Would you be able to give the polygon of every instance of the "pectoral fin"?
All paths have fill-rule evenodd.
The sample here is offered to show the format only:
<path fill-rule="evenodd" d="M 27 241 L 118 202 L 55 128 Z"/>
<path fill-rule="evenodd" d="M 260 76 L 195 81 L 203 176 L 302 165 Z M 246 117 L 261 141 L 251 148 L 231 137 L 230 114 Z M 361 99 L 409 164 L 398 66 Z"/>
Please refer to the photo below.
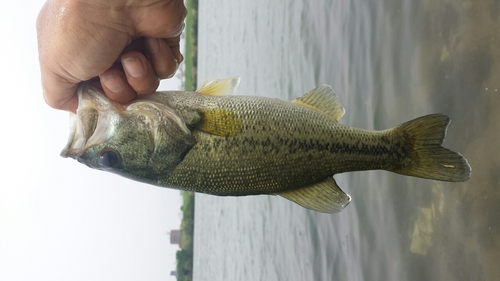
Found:
<path fill-rule="evenodd" d="M 335 181 L 332 177 L 330 177 L 322 182 L 313 185 L 298 189 L 284 192 L 277 194 L 306 208 L 325 213 L 332 213 L 339 212 L 345 208 L 351 201 L 351 197 L 340 189 Z"/>
<path fill-rule="evenodd" d="M 227 110 L 217 109 L 212 110 L 199 110 L 198 112 L 201 118 L 199 122 L 196 126 L 196 128 L 202 131 L 213 135 L 220 136 L 225 136 L 229 137 L 238 135 L 241 131 L 242 127 L 242 122 L 235 113 L 231 112 Z"/>
<path fill-rule="evenodd" d="M 210 81 L 205 82 L 202 86 L 197 89 L 196 92 L 203 95 L 216 96 L 233 95 L 240 81 L 240 77 L 236 76 L 237 77 L 231 77 L 229 78 Z"/>
<path fill-rule="evenodd" d="M 333 118 L 338 121 L 344 114 L 345 110 L 339 101 L 337 96 L 330 85 L 322 85 L 310 91 L 303 96 L 294 100 L 293 103 L 309 108 L 319 111 Z"/>

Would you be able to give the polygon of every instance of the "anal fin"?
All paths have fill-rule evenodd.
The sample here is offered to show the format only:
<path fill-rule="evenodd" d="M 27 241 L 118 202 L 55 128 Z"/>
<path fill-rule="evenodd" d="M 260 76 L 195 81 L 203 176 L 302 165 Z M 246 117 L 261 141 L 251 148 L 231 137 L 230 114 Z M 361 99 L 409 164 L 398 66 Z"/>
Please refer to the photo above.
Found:
<path fill-rule="evenodd" d="M 333 213 L 342 211 L 351 201 L 351 197 L 340 189 L 340 188 L 332 177 L 330 177 L 322 182 L 309 186 L 298 189 L 282 192 L 277 194 L 306 208 L 325 213 Z"/>

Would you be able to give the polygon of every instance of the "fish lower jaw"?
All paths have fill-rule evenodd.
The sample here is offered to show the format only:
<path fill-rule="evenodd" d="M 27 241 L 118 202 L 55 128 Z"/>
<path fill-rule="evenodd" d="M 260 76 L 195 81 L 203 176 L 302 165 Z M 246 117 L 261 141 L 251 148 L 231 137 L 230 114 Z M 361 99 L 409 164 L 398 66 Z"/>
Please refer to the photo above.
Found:
<path fill-rule="evenodd" d="M 76 160 L 81 154 L 81 150 L 79 149 L 64 149 L 60 154 L 61 157 L 66 158 L 72 158 Z"/>

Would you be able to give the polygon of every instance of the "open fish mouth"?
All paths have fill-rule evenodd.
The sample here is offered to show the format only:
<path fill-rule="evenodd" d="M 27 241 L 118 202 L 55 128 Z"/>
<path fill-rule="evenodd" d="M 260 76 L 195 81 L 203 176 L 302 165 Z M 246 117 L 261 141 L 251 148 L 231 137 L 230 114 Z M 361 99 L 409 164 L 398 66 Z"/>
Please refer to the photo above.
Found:
<path fill-rule="evenodd" d="M 66 158 L 67 157 L 75 158 L 82 154 L 85 149 L 86 145 L 88 141 L 94 133 L 96 128 L 98 116 L 98 111 L 90 109 L 84 110 L 79 109 L 77 114 L 71 113 L 70 120 L 70 135 L 66 146 L 61 153 L 61 156 Z"/>
<path fill-rule="evenodd" d="M 119 105 L 110 101 L 97 89 L 83 84 L 78 87 L 77 91 L 79 102 L 77 113 L 71 113 L 70 118 L 70 133 L 67 145 L 62 151 L 60 155 L 63 157 L 70 157 L 76 159 L 84 152 L 87 147 L 104 142 L 110 134 L 109 129 L 110 120 L 115 114 L 110 114 L 116 111 Z"/>

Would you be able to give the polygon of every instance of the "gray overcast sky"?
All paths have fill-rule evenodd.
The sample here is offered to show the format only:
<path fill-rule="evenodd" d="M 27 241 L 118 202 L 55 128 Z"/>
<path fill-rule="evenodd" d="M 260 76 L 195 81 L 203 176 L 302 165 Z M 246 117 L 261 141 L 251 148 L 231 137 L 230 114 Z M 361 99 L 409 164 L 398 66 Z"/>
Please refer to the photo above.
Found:
<path fill-rule="evenodd" d="M 168 231 L 180 227 L 180 207 L 182 202 L 179 191 L 142 184 L 111 174 L 90 169 L 74 160 L 61 158 L 59 154 L 66 143 L 69 133 L 68 113 L 51 109 L 44 103 L 41 91 L 35 28 L 36 15 L 45 1 L 37 0 L 5 0 L 0 3 L 0 55 L 2 108 L 0 112 L 1 132 L 0 143 L 2 166 L 0 185 L 0 280 L 107 280 L 176 280 L 170 276 L 170 270 L 175 270 L 175 253 L 178 249 L 176 245 L 170 245 Z M 162 83 L 162 89 L 179 90 L 180 80 Z"/>

